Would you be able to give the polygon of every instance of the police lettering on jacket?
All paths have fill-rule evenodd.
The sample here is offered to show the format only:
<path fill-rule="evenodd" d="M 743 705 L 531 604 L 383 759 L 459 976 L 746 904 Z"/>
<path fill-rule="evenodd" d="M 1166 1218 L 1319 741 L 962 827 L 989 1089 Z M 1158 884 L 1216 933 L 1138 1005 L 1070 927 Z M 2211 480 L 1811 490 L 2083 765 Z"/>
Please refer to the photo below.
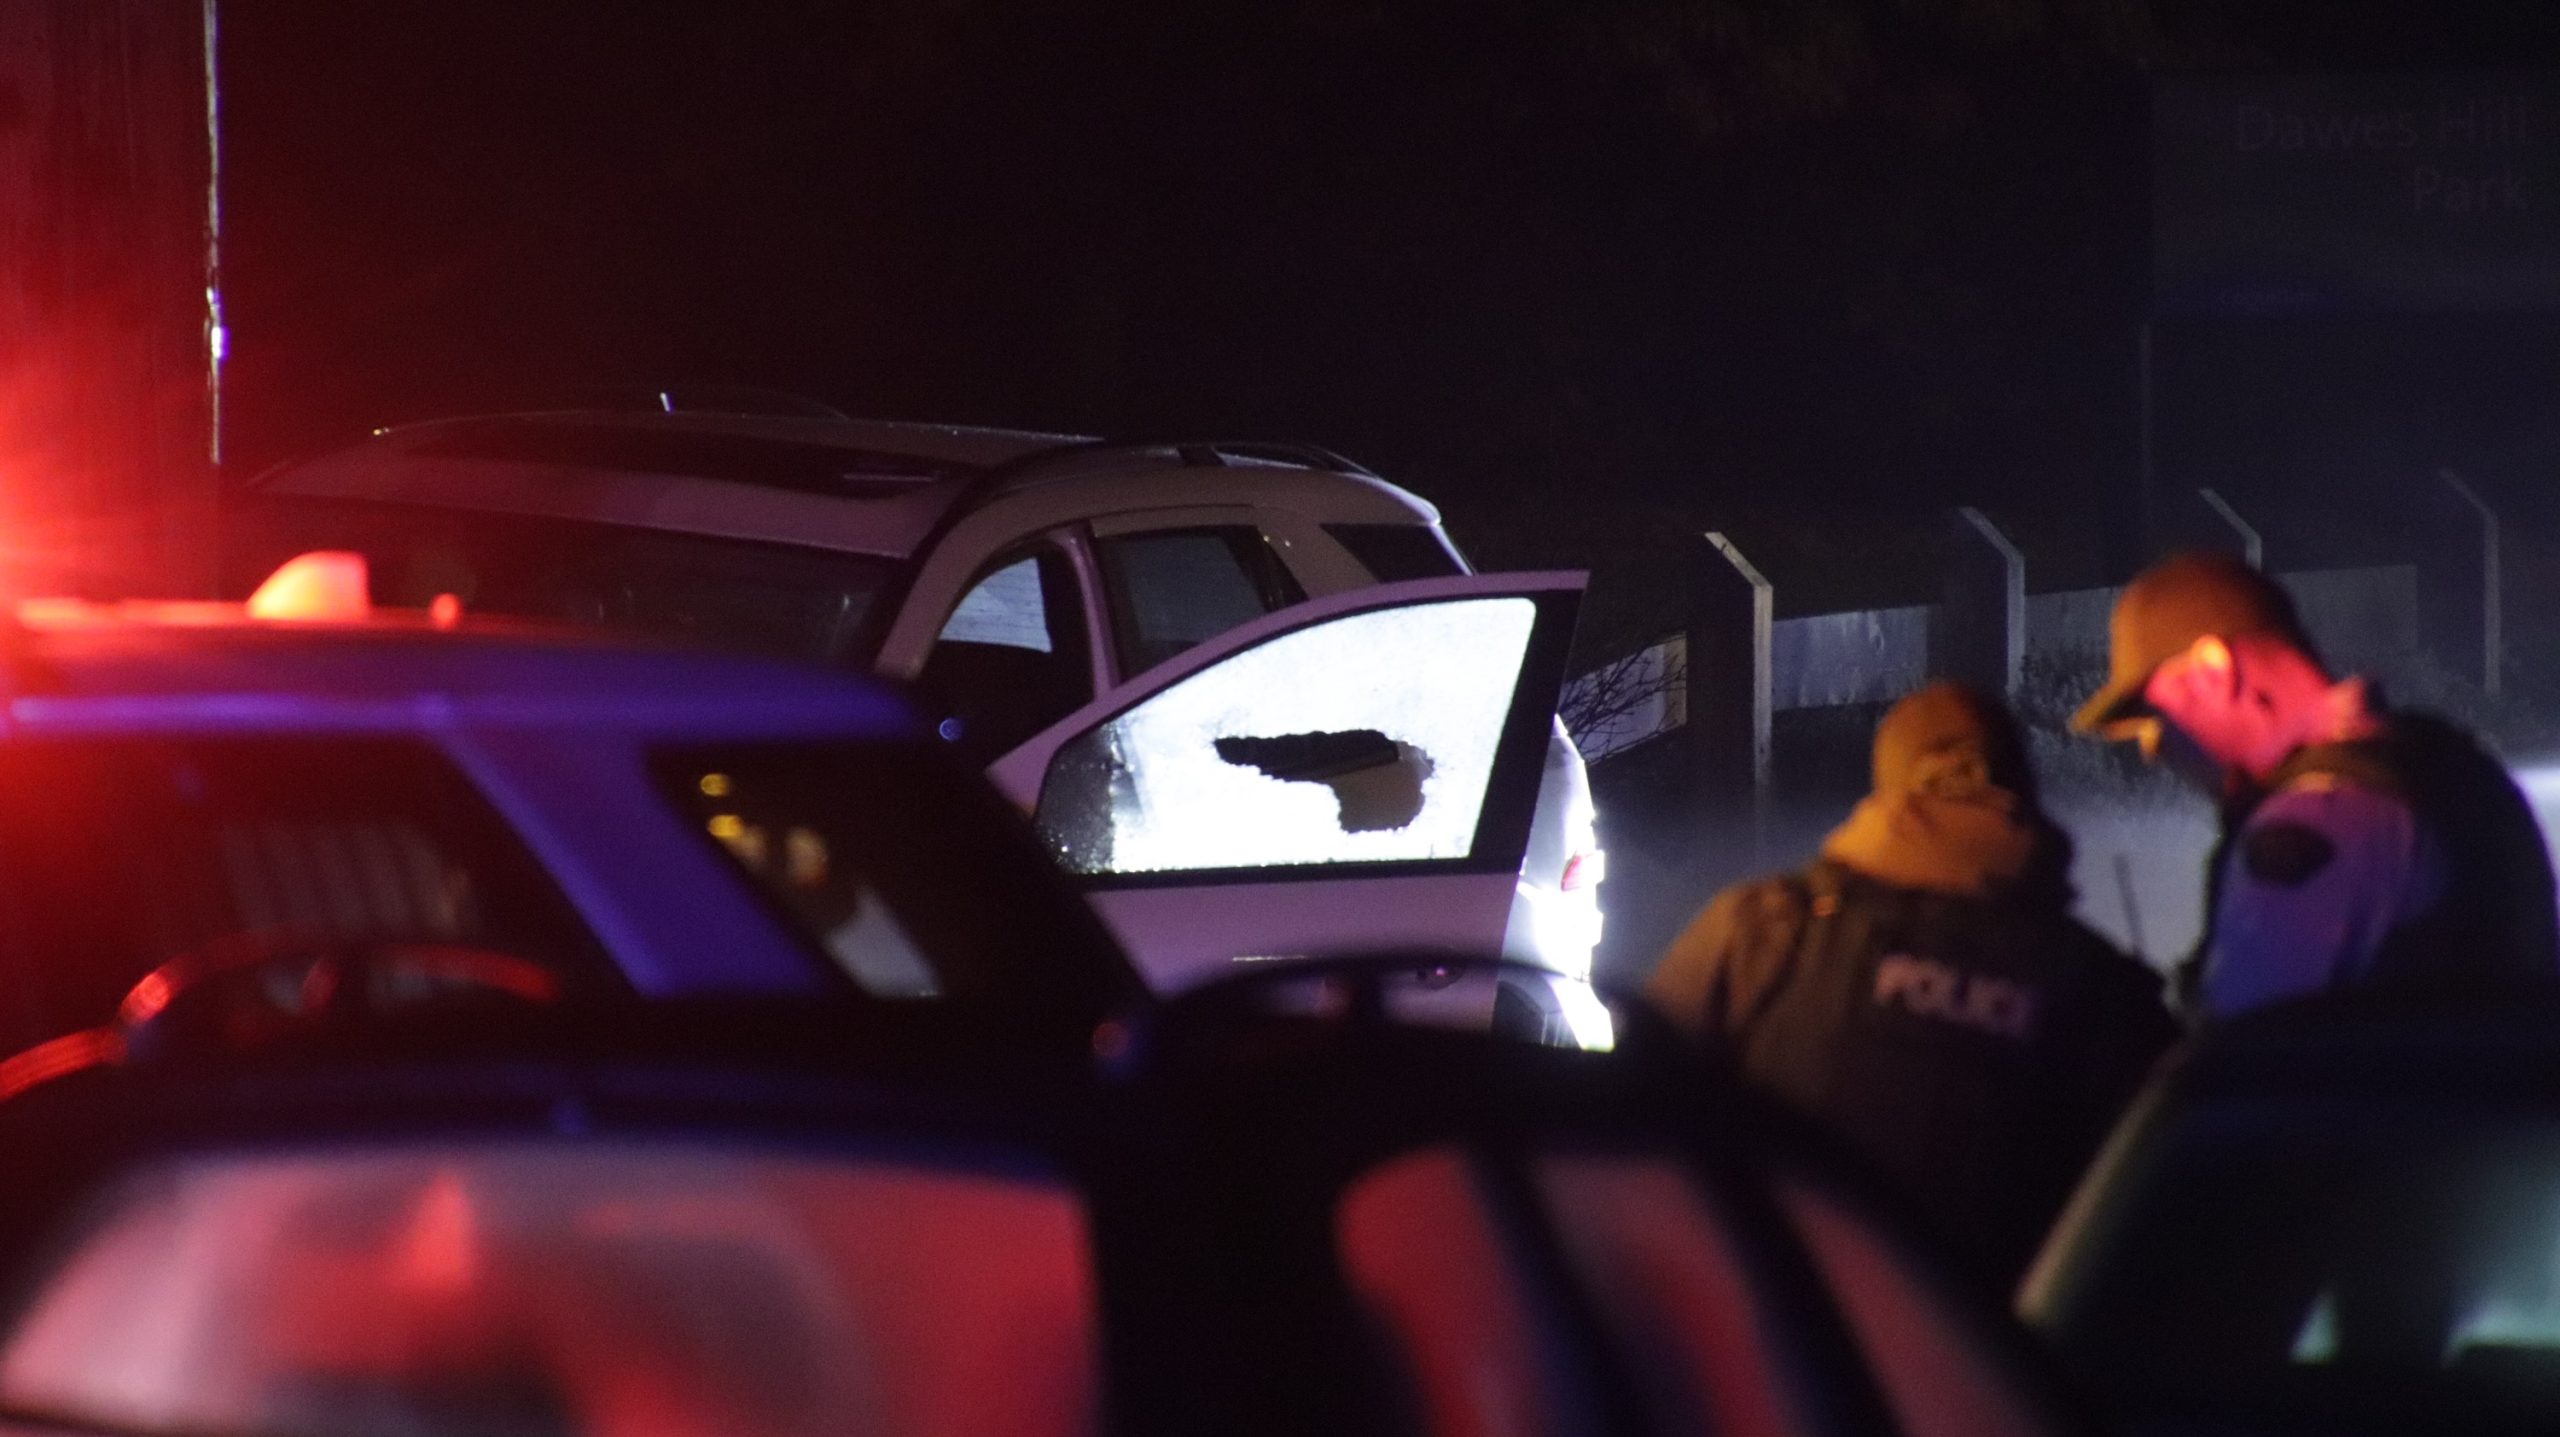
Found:
<path fill-rule="evenodd" d="M 1897 1009 L 1922 1018 L 1959 1025 L 2014 1041 L 2026 1041 L 2034 1035 L 2036 996 L 2025 984 L 1987 974 L 1963 971 L 1940 960 L 1898 952 L 1885 955 L 1877 964 L 1872 994 L 1874 1005 Z"/>

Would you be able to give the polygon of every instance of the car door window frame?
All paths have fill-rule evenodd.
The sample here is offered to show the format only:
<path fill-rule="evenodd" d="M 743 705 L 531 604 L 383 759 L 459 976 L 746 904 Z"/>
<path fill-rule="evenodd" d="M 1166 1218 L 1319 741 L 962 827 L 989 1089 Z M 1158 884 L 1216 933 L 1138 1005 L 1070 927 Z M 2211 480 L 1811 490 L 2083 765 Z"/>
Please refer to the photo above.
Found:
<path fill-rule="evenodd" d="M 1065 553 L 1075 575 L 1081 616 L 1085 631 L 1093 694 L 1098 697 L 1111 691 L 1123 678 L 1107 607 L 1107 592 L 1091 526 L 1080 522 L 1049 531 L 1045 537 Z"/>
<path fill-rule="evenodd" d="M 1310 597 L 1345 592 L 1378 582 L 1315 518 L 1295 510 L 1258 507 L 1250 512 L 1274 551 Z"/>
<path fill-rule="evenodd" d="M 930 669 L 947 628 L 963 603 L 990 577 L 1023 562 L 1054 555 L 1064 562 L 1076 607 L 1075 626 L 1083 647 L 1084 694 L 1077 705 L 1079 709 L 1112 688 L 1114 667 L 1104 649 L 1110 626 L 1099 617 L 1100 583 L 1097 563 L 1089 540 L 1080 527 L 1071 525 L 1026 536 L 993 551 L 949 597 L 935 623 L 931 640 L 909 681 L 920 681 Z M 1054 642 L 1059 633 L 1043 581 L 1043 618 Z M 1037 732 L 1044 732 L 1060 720 L 1053 718 Z M 999 758 L 1013 751 L 1009 748 L 995 755 Z"/>

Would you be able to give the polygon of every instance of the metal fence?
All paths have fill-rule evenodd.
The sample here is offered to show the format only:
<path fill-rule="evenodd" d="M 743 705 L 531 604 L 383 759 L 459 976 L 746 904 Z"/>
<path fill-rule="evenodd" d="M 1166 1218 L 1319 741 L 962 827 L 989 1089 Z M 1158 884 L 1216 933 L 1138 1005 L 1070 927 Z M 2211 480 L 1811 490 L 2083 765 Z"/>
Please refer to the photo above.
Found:
<path fill-rule="evenodd" d="M 1701 536 L 1686 585 L 1662 613 L 1663 637 L 1575 679 L 1561 707 L 1593 770 L 1614 862 L 1602 964 L 1619 978 L 1640 977 L 1709 895 L 1730 882 L 1810 854 L 1862 775 L 1868 715 L 1936 676 L 1960 677 L 2008 693 L 2033 722 L 2050 727 L 2103 678 L 2110 614 L 2121 591 L 2111 587 L 2032 587 L 2028 561 L 1981 514 L 1949 524 L 1944 573 L 1920 572 L 1899 605 L 1834 612 L 1786 612 L 1784 585 L 1827 576 L 1765 576 L 1728 535 Z M 2464 491 L 2448 484 L 2418 497 L 2446 508 L 2369 547 L 2391 560 L 2358 568 L 2320 565 L 2311 542 L 2275 525 L 2275 570 L 2330 663 L 2452 707 L 2493 694 L 2505 657 L 2497 526 Z M 2040 761 L 2052 759 L 2045 799 L 2075 838 L 2081 917 L 2130 950 L 2162 960 L 2187 951 L 2201 925 L 2200 858 L 2213 833 L 2212 809 L 2094 744 L 2039 744 Z M 2234 524 L 2235 553 L 2265 555 L 2255 530 Z"/>
<path fill-rule="evenodd" d="M 1703 716 L 1723 711 L 1730 755 L 1706 755 L 1707 767 L 1742 770 L 1749 781 L 1765 784 L 1769 749 L 1767 723 L 1776 714 L 1889 703 L 1938 676 L 1963 677 L 2015 696 L 2029 674 L 2058 675 L 2074 683 L 2103 670 L 2110 614 L 2121 589 L 2110 587 L 2027 593 L 2023 574 L 2011 573 L 2015 594 L 1950 584 L 1948 597 L 1935 603 L 1774 618 L 1770 586 L 1750 570 L 1752 605 L 1691 614 L 1681 631 L 1583 675 L 1569 684 L 1563 708 L 1587 759 L 1601 760 L 1688 728 Z M 2325 657 L 2342 670 L 2399 679 L 2422 662 L 2421 583 L 2417 565 L 2402 564 L 2278 573 Z M 1701 562 L 1740 561 L 1726 540 Z M 1707 651 L 1726 657 L 1720 668 L 1697 659 Z M 1753 692 L 1755 671 L 1765 673 L 1765 691 Z M 1734 662 L 1743 653 L 1756 653 L 1764 662 Z M 2023 631 L 2005 638 L 1996 632 L 2005 625 Z"/>

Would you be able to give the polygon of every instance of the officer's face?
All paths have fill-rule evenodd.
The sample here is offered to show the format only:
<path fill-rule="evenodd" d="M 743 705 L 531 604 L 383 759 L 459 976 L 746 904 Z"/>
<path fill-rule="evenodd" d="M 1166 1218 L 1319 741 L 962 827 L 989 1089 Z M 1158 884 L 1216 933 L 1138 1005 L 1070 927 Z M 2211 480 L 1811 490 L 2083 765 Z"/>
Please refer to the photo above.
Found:
<path fill-rule="evenodd" d="M 2224 794 L 2245 771 L 2251 732 L 2231 667 L 2182 656 L 2162 665 L 2146 686 L 2145 696 L 2154 714 L 2154 734 L 2144 748 L 2147 756 L 2211 794 Z"/>

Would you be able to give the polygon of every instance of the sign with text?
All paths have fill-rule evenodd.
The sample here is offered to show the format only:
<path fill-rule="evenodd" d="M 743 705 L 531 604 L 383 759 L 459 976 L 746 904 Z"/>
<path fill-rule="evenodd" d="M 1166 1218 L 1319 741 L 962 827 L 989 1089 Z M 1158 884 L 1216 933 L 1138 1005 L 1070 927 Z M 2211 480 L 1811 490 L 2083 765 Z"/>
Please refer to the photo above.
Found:
<path fill-rule="evenodd" d="M 2270 313 L 2357 310 L 2477 310 L 2560 307 L 2560 72 L 2425 75 L 2180 77 L 2158 81 L 2153 94 L 2153 270 L 2155 305 L 2170 313 Z"/>

